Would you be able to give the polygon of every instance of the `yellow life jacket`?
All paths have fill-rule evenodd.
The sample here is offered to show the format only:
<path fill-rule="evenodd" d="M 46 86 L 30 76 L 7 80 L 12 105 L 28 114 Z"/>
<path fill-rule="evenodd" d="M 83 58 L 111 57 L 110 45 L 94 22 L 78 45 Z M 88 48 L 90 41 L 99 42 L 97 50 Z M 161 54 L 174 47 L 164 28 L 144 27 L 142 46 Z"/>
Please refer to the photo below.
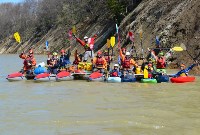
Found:
<path fill-rule="evenodd" d="M 187 76 L 186 73 L 182 73 L 181 72 L 180 77 L 184 77 Z"/>
<path fill-rule="evenodd" d="M 141 68 L 139 67 L 137 67 L 135 71 L 136 74 L 141 74 Z"/>

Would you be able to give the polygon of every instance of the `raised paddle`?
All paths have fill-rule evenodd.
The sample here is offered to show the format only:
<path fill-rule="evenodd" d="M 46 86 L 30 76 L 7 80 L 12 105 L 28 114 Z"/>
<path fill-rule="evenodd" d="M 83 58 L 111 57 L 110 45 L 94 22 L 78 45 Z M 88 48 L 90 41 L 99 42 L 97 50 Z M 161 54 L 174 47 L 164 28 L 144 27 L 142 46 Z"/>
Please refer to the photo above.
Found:
<path fill-rule="evenodd" d="M 199 57 L 195 58 L 190 54 L 185 45 L 186 44 L 181 43 L 180 46 L 183 50 L 185 50 L 188 54 L 193 60 L 193 61 L 198 63 L 199 65 L 199 61 L 196 59 Z"/>

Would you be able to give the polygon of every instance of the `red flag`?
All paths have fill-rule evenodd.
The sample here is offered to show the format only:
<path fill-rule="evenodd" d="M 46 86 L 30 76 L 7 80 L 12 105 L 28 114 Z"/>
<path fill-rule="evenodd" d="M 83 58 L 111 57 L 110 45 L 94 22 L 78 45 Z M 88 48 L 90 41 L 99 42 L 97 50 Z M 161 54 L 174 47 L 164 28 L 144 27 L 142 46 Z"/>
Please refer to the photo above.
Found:
<path fill-rule="evenodd" d="M 131 41 L 134 42 L 134 34 L 130 31 L 129 30 L 128 34 Z"/>
<path fill-rule="evenodd" d="M 72 29 L 70 29 L 68 33 L 69 40 L 73 39 L 72 38 Z"/>
<path fill-rule="evenodd" d="M 89 37 L 88 42 L 90 46 L 90 49 L 93 49 L 94 48 L 94 44 L 95 38 L 90 38 Z"/>

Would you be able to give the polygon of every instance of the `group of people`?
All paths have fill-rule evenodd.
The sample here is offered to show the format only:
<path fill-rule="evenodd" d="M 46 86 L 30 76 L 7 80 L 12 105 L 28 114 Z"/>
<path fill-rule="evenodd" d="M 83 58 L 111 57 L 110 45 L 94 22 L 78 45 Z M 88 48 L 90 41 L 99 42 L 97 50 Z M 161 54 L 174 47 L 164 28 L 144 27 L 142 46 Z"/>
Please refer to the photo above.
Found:
<path fill-rule="evenodd" d="M 98 71 L 104 74 L 108 74 L 112 77 L 119 77 L 123 75 L 124 76 L 127 74 L 141 74 L 145 67 L 147 69 L 149 74 L 149 78 L 153 78 L 155 74 L 161 73 L 162 74 L 166 74 L 166 70 L 165 70 L 167 63 L 168 58 L 173 54 L 173 51 L 171 50 L 164 54 L 163 50 L 159 49 L 159 45 L 158 48 L 154 49 L 153 50 L 148 48 L 149 52 L 149 54 L 145 63 L 143 59 L 143 64 L 138 66 L 138 62 L 131 57 L 131 53 L 124 48 L 119 48 L 119 62 L 115 63 L 112 69 L 110 69 L 110 64 L 112 60 L 112 58 L 106 49 L 103 53 L 102 51 L 98 51 L 96 56 L 94 56 L 93 47 L 92 49 L 89 43 L 89 39 L 86 35 L 83 40 L 82 40 L 78 38 L 74 35 L 75 39 L 83 46 L 85 50 L 84 55 L 78 53 L 77 49 L 74 54 L 74 60 L 71 64 L 70 58 L 71 54 L 70 48 L 71 50 L 71 46 L 66 49 L 67 50 L 62 49 L 60 52 L 60 57 L 58 57 L 58 53 L 57 52 L 53 52 L 51 57 L 49 53 L 48 55 L 47 64 L 47 68 L 49 73 L 57 74 L 60 71 L 65 70 L 68 66 L 72 65 L 76 65 L 76 66 L 81 62 L 87 62 L 90 56 L 93 67 L 92 66 L 93 71 Z M 18 56 L 23 59 L 24 59 L 24 66 L 22 72 L 27 74 L 31 74 L 36 65 L 36 61 L 34 57 L 33 50 L 34 49 L 30 49 L 27 55 L 23 52 Z M 187 73 L 197 64 L 194 64 L 187 68 L 184 64 L 181 64 L 181 71 L 174 75 L 175 76 L 187 76 Z M 94 41 L 95 40 L 97 36 L 96 34 L 92 37 Z"/>

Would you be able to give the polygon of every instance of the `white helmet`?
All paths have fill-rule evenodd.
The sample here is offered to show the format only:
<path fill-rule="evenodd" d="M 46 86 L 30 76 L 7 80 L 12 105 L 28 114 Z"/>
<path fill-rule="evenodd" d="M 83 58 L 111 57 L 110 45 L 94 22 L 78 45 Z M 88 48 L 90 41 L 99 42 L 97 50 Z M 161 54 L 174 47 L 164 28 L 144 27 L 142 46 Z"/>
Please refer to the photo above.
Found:
<path fill-rule="evenodd" d="M 130 54 L 130 52 L 126 52 L 126 56 L 129 56 Z"/>
<path fill-rule="evenodd" d="M 119 67 L 119 65 L 118 64 L 114 64 L 114 67 Z"/>
<path fill-rule="evenodd" d="M 85 35 L 84 39 L 88 39 L 87 35 L 86 37 Z"/>

